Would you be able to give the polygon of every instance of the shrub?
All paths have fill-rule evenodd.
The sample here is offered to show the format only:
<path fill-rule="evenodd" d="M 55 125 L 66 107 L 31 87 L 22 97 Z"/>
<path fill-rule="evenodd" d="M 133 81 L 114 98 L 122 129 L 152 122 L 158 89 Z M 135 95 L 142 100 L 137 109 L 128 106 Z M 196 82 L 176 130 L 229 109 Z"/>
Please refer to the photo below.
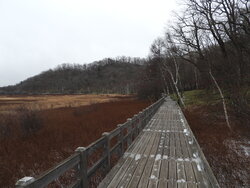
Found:
<path fill-rule="evenodd" d="M 7 115 L 1 115 L 0 118 L 0 139 L 6 138 L 6 137 L 10 136 L 11 132 L 10 128 L 13 123 L 12 118 L 11 119 L 9 115 L 5 116 Z"/>
<path fill-rule="evenodd" d="M 43 125 L 43 123 L 42 119 L 39 115 L 37 111 L 33 110 L 23 107 L 22 107 L 17 110 L 17 112 L 19 121 L 18 121 L 19 123 L 22 136 L 26 137 L 27 136 L 31 135 L 35 133 L 41 129 Z"/>

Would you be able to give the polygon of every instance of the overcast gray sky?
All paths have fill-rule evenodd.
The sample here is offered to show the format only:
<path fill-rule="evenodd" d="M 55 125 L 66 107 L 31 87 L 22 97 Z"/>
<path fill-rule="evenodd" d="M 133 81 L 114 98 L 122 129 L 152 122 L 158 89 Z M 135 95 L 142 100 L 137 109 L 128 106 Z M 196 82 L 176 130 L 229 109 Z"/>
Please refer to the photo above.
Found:
<path fill-rule="evenodd" d="M 171 12 L 177 8 L 175 0 L 0 0 L 0 86 L 16 84 L 22 80 L 63 63 L 88 63 L 108 57 L 124 56 L 141 57 L 146 57 L 149 51 L 149 47 L 155 38 L 163 34 L 164 28 L 174 14 Z"/>

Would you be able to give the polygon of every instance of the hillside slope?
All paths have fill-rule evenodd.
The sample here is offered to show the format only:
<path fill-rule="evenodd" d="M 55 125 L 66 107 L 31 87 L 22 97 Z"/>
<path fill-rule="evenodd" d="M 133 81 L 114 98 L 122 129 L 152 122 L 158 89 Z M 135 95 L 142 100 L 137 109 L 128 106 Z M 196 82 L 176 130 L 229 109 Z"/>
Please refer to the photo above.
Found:
<path fill-rule="evenodd" d="M 101 61 L 88 65 L 63 64 L 52 70 L 45 71 L 40 74 L 33 77 L 27 79 L 13 86 L 4 87 L 0 88 L 0 93 L 3 94 L 58 94 L 81 93 L 115 93 L 128 94 L 136 92 L 136 87 L 139 76 L 142 69 L 143 65 L 134 63 L 126 62 L 121 62 L 109 59 L 111 60 L 105 62 Z"/>

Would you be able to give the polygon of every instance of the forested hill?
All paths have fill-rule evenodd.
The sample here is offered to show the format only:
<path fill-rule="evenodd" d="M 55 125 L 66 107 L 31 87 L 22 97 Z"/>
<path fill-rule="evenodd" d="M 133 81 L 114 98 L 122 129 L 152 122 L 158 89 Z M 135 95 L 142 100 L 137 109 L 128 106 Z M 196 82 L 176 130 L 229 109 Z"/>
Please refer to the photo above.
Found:
<path fill-rule="evenodd" d="M 72 64 L 63 64 L 54 69 L 51 69 L 33 77 L 27 79 L 13 86 L 4 87 L 0 88 L 0 93 L 3 94 L 62 94 L 85 93 L 83 94 L 92 93 L 115 93 L 128 94 L 136 92 L 135 90 L 137 83 L 139 79 L 140 73 L 143 67 L 142 59 L 129 59 L 123 58 L 118 60 L 110 59 L 106 59 L 86 65 Z"/>

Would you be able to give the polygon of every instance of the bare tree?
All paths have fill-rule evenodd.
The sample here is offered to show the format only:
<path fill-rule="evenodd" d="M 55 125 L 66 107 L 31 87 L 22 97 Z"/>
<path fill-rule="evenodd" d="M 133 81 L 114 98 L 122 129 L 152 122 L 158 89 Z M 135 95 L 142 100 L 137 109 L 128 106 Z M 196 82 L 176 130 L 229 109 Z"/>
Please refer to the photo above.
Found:
<path fill-rule="evenodd" d="M 215 18 L 218 18 L 215 14 L 218 7 L 215 6 L 212 1 L 192 0 L 187 1 L 188 8 L 186 11 L 184 16 L 179 16 L 178 21 L 176 25 L 172 27 L 172 37 L 173 35 L 172 43 L 178 44 L 178 50 L 173 52 L 187 62 L 192 64 L 202 73 L 210 76 L 218 91 L 220 95 L 223 106 L 227 126 L 231 129 L 229 121 L 228 112 L 224 94 L 223 90 L 212 72 L 214 65 L 212 61 L 210 61 L 207 51 L 210 46 L 214 46 L 218 44 L 220 48 L 221 53 L 224 59 L 228 59 L 228 53 L 226 49 L 225 40 L 225 34 L 221 30 L 223 27 L 219 25 Z M 168 39 L 171 34 L 167 33 Z"/>
<path fill-rule="evenodd" d="M 151 47 L 151 51 L 153 55 L 154 56 L 159 59 L 160 63 L 161 61 L 160 66 L 161 74 L 163 78 L 165 84 L 167 84 L 165 77 L 166 73 L 168 74 L 173 85 L 175 89 L 175 92 L 182 106 L 185 107 L 185 103 L 184 102 L 179 88 L 180 86 L 179 64 L 176 59 L 176 58 L 172 52 L 174 49 L 174 43 L 169 43 L 161 38 L 159 38 L 155 40 Z"/>

